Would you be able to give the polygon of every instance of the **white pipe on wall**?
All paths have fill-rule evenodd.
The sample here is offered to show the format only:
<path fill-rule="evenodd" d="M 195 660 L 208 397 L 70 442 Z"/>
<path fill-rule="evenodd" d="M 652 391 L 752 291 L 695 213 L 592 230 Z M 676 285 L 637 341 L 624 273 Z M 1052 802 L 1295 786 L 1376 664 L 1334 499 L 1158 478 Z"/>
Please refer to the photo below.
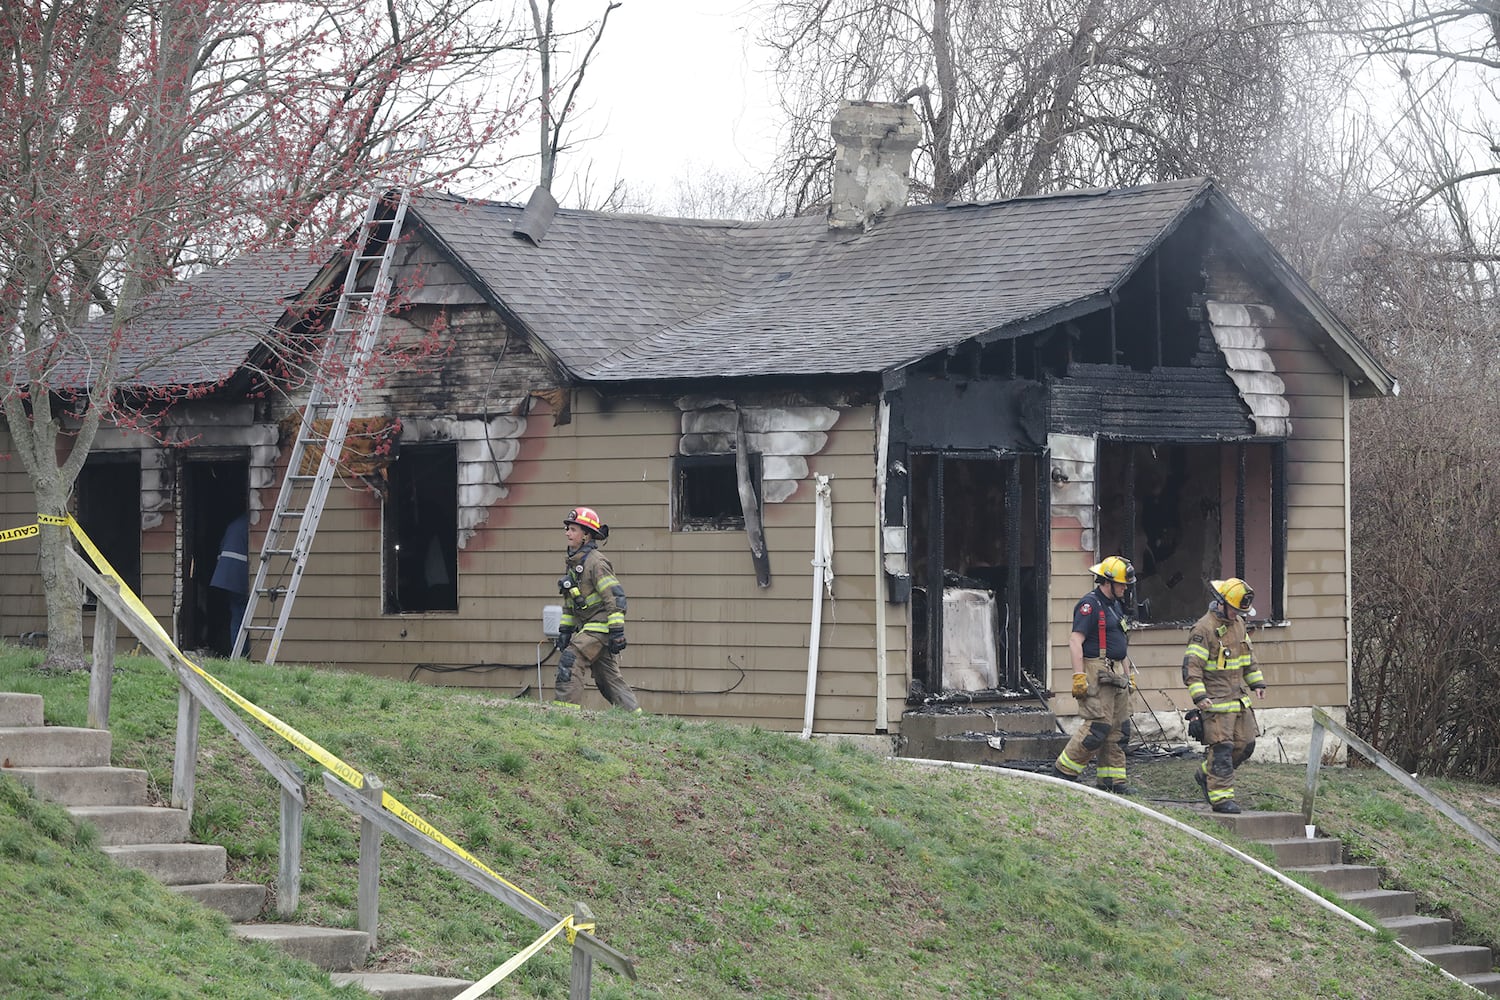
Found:
<path fill-rule="evenodd" d="M 807 680 L 802 738 L 807 740 L 812 734 L 822 618 L 822 599 L 825 585 L 831 586 L 831 493 L 828 475 L 816 475 L 814 553 L 812 561 L 812 605 Z"/>
<path fill-rule="evenodd" d="M 876 679 L 875 733 L 883 733 L 889 730 L 888 707 L 888 654 L 886 630 L 887 604 L 884 565 L 884 518 L 890 410 L 886 398 L 882 395 L 878 405 L 878 418 L 876 467 L 875 558 L 874 575 L 875 579 L 874 600 Z"/>

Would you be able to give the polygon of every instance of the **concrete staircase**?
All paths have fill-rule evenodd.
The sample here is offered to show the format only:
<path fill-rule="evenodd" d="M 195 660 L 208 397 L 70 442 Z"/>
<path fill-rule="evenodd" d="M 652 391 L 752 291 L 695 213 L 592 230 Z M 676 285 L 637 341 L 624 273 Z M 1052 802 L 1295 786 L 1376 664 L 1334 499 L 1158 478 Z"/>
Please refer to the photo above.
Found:
<path fill-rule="evenodd" d="M 363 931 L 274 923 L 256 923 L 268 897 L 266 886 L 225 882 L 227 855 L 222 846 L 188 843 L 189 817 L 184 810 L 148 805 L 145 771 L 110 766 L 111 733 L 101 730 L 43 725 L 43 699 L 36 695 L 0 692 L 0 773 L 28 785 L 38 797 L 57 803 L 97 830 L 102 851 L 123 866 L 142 870 L 182 895 L 227 914 L 239 939 L 267 941 L 330 972 L 335 984 L 357 984 L 370 993 L 393 1000 L 450 1000 L 472 984 L 460 979 L 356 971 L 367 961 L 370 940 Z"/>
<path fill-rule="evenodd" d="M 1495 973 L 1491 948 L 1453 944 L 1451 920 L 1417 915 L 1414 893 L 1379 888 L 1380 872 L 1376 867 L 1342 863 L 1343 847 L 1340 839 L 1328 837 L 1307 838 L 1300 813 L 1247 811 L 1237 815 L 1211 814 L 1206 807 L 1199 807 L 1212 818 L 1245 839 L 1267 845 L 1274 854 L 1279 868 L 1287 874 L 1303 876 L 1372 914 L 1405 945 L 1474 988 L 1493 996 L 1500 996 L 1500 973 Z"/>
<path fill-rule="evenodd" d="M 1068 737 L 1059 730 L 1055 716 L 1038 705 L 1009 703 L 990 705 L 932 705 L 905 712 L 901 720 L 901 733 L 897 751 L 898 756 L 991 765 L 1013 765 L 1020 762 L 1051 763 L 1066 744 Z"/>

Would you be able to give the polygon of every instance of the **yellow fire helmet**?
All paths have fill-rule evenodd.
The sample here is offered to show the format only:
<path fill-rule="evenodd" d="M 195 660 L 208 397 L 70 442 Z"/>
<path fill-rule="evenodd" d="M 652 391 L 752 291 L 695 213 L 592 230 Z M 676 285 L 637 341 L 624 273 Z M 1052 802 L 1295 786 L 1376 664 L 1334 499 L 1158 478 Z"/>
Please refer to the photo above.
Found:
<path fill-rule="evenodd" d="M 1254 593 L 1252 588 L 1241 578 L 1230 578 L 1226 580 L 1210 580 L 1210 586 L 1223 603 L 1233 608 L 1242 615 L 1253 618 L 1255 612 L 1253 605 Z"/>
<path fill-rule="evenodd" d="M 1090 571 L 1098 581 L 1105 581 L 1132 586 L 1136 581 L 1136 576 L 1134 568 L 1130 561 L 1120 556 L 1110 556 L 1090 567 Z"/>

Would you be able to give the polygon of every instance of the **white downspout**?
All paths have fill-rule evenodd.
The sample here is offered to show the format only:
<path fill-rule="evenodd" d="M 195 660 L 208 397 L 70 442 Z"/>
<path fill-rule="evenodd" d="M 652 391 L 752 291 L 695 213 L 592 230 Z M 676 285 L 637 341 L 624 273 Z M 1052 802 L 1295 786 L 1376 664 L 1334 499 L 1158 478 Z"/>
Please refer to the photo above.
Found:
<path fill-rule="evenodd" d="M 884 560 L 884 513 L 886 494 L 887 453 L 889 438 L 890 406 L 882 393 L 878 406 L 878 422 L 876 448 L 876 481 L 874 601 L 876 680 L 875 733 L 885 733 L 889 730 L 888 707 L 888 682 L 887 678 L 888 656 L 886 629 L 886 606 Z"/>
<path fill-rule="evenodd" d="M 830 562 L 828 537 L 831 533 L 831 493 L 828 475 L 820 474 L 816 476 L 815 499 L 815 524 L 814 553 L 812 561 L 812 605 L 807 680 L 802 738 L 809 739 L 812 733 L 822 617 L 822 600 L 825 584 L 831 584 Z"/>

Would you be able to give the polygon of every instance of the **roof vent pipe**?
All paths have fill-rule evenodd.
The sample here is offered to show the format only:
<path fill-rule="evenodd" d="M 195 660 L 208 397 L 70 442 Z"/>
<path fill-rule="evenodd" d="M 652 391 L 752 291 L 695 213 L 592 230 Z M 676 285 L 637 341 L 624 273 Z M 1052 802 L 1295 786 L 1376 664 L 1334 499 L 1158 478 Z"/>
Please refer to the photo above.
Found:
<path fill-rule="evenodd" d="M 831 133 L 836 148 L 828 222 L 831 228 L 870 230 L 883 215 L 907 204 L 911 156 L 923 134 L 916 112 L 908 104 L 859 101 L 844 101 L 832 119 Z"/>
<path fill-rule="evenodd" d="M 534 245 L 539 246 L 558 208 L 558 204 L 548 188 L 539 186 L 533 192 L 520 218 L 513 228 L 513 235 L 525 238 Z"/>

